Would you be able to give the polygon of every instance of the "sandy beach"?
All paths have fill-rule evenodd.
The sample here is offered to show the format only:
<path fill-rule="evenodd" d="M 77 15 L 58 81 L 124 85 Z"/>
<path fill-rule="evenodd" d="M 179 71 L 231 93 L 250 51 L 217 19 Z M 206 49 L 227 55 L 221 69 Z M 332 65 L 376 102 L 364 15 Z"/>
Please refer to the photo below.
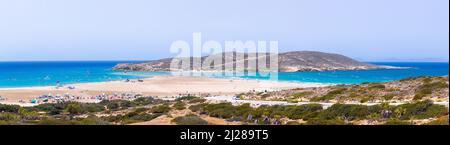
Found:
<path fill-rule="evenodd" d="M 139 93 L 146 96 L 171 97 L 188 94 L 201 95 L 233 95 L 254 90 L 259 91 L 270 91 L 296 88 L 315 87 L 327 86 L 327 84 L 311 83 L 302 83 L 284 82 L 261 80 L 251 80 L 236 78 L 219 78 L 172 76 L 155 76 L 151 78 L 140 79 L 143 81 L 135 79 L 128 81 L 123 80 L 117 81 L 104 82 L 88 83 L 72 84 L 58 89 L 54 86 L 40 87 L 12 88 L 0 88 L 0 96 L 7 99 L 0 102 L 5 104 L 9 103 L 13 103 L 15 104 L 22 100 L 26 102 L 41 95 L 45 95 L 49 94 L 56 95 L 62 95 L 68 93 L 72 95 L 88 97 L 105 93 L 105 94 L 120 93 Z M 73 90 L 66 87 L 71 86 L 75 87 Z"/>

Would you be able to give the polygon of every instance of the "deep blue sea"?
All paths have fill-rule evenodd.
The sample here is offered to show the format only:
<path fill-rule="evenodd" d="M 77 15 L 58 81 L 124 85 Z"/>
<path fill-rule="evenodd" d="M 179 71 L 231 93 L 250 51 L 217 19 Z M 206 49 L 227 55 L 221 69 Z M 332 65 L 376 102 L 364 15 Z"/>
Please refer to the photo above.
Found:
<path fill-rule="evenodd" d="M 39 86 L 44 86 L 55 85 L 58 80 L 63 84 L 79 83 L 86 82 L 95 82 L 117 80 L 131 78 L 137 78 L 148 77 L 154 75 L 173 75 L 173 74 L 162 72 L 136 72 L 114 71 L 111 68 L 118 63 L 124 63 L 124 61 L 74 61 L 70 62 L 0 62 L 0 88 Z M 375 64 L 405 67 L 411 67 L 408 69 L 385 69 L 369 70 L 347 71 L 308 72 L 286 72 L 278 73 L 278 79 L 282 81 L 310 82 L 327 83 L 334 83 L 347 84 L 367 82 L 380 82 L 403 79 L 403 78 L 417 76 L 444 75 L 449 75 L 449 63 L 423 62 L 372 62 Z M 238 77 L 249 79 L 268 79 L 265 74 L 258 74 L 254 76 L 243 75 Z M 218 77 L 228 77 L 218 73 L 204 73 L 203 76 Z"/>

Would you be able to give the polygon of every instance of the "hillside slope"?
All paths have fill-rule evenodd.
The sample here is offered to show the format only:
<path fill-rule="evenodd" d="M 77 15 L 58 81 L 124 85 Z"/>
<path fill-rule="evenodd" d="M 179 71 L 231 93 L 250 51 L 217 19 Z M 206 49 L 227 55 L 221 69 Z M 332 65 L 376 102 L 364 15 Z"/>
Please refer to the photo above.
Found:
<path fill-rule="evenodd" d="M 360 62 L 342 55 L 311 51 L 295 51 L 293 52 L 280 53 L 278 56 L 278 71 L 283 72 L 310 71 L 346 70 L 361 70 L 385 68 L 386 69 L 395 67 L 377 65 Z M 217 71 L 226 70 L 228 71 L 233 70 L 258 71 L 265 71 L 263 70 L 259 70 L 256 66 L 248 65 L 250 61 L 256 64 L 262 64 L 261 61 L 266 61 L 268 66 L 270 66 L 270 57 L 267 57 L 271 54 L 259 53 L 256 55 L 250 56 L 243 53 L 229 52 L 227 53 L 217 54 L 200 58 L 205 66 L 193 66 L 188 69 L 191 70 Z M 118 70 L 148 71 L 179 71 L 182 69 L 172 70 L 170 67 L 173 62 L 180 62 L 181 59 L 187 59 L 185 58 L 168 58 L 164 59 L 135 63 L 117 64 L 113 69 Z M 223 63 L 212 63 L 212 60 L 222 60 Z M 245 64 L 243 65 L 236 65 L 236 63 Z"/>

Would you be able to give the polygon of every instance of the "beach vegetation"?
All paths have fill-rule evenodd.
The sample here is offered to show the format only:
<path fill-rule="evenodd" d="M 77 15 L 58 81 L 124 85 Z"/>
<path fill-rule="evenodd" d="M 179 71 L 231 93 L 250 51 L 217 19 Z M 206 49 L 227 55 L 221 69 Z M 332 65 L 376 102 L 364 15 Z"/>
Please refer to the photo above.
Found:
<path fill-rule="evenodd" d="M 433 104 L 431 100 L 424 100 L 426 101 L 422 101 L 414 103 L 410 103 L 397 106 L 396 109 L 401 111 L 395 111 L 402 114 L 398 116 L 398 118 L 403 119 L 408 119 L 413 118 L 422 119 L 431 118 L 437 116 L 447 115 L 448 114 L 448 110 L 445 106 Z"/>
<path fill-rule="evenodd" d="M 17 113 L 19 110 L 20 106 L 16 105 L 12 105 L 0 104 L 0 112 L 4 112 Z"/>
<path fill-rule="evenodd" d="M 206 99 L 200 98 L 196 98 L 189 100 L 189 103 L 192 103 L 190 104 L 195 103 L 203 103 L 207 100 Z"/>
<path fill-rule="evenodd" d="M 149 109 L 150 108 L 136 108 L 134 111 L 134 112 L 139 113 L 147 112 Z"/>
<path fill-rule="evenodd" d="M 36 122 L 36 124 L 41 125 L 111 125 L 111 123 L 94 116 L 90 116 L 86 118 L 66 119 L 68 118 L 57 118 L 49 117 Z"/>
<path fill-rule="evenodd" d="M 348 96 L 348 98 L 358 98 L 360 96 L 356 93 L 350 93 Z"/>
<path fill-rule="evenodd" d="M 272 95 L 269 93 L 263 93 L 262 95 L 261 93 L 261 98 L 264 99 L 270 97 Z"/>
<path fill-rule="evenodd" d="M 203 104 L 191 105 L 189 108 L 190 110 L 194 112 L 198 112 L 203 113 L 204 111 L 203 107 L 204 108 L 207 104 L 205 104 L 201 103 Z"/>
<path fill-rule="evenodd" d="M 146 108 L 139 108 L 133 111 L 125 114 L 114 115 L 103 117 L 101 118 L 104 120 L 111 122 L 122 124 L 131 124 L 141 122 L 150 121 L 160 116 L 166 114 L 164 113 L 150 113 L 146 112 L 149 110 Z"/>
<path fill-rule="evenodd" d="M 326 101 L 334 99 L 339 95 L 343 93 L 348 89 L 345 88 L 341 88 L 337 89 L 330 91 L 326 94 L 323 96 L 319 97 L 315 97 L 310 100 L 314 102 Z"/>
<path fill-rule="evenodd" d="M 317 104 L 304 104 L 306 105 L 295 106 L 291 106 L 286 109 L 286 117 L 290 118 L 291 119 L 299 119 L 308 120 L 317 116 L 319 112 L 323 110 L 323 108 L 321 105 Z"/>
<path fill-rule="evenodd" d="M 20 115 L 14 114 L 15 113 L 6 112 L 2 112 L 4 113 L 0 113 L 0 121 L 11 121 L 18 120 L 20 119 Z"/>
<path fill-rule="evenodd" d="M 65 107 L 65 104 L 61 103 L 55 103 L 53 104 L 48 103 L 44 104 L 41 104 L 34 107 L 32 108 L 38 111 L 44 111 L 48 113 L 50 115 L 55 115 L 60 114 Z"/>
<path fill-rule="evenodd" d="M 336 104 L 332 105 L 332 106 L 321 113 L 320 113 L 318 117 L 322 119 L 326 120 L 342 118 L 349 120 L 360 119 L 366 118 L 365 117 L 370 114 L 370 112 L 367 106 L 359 105 L 338 104 Z"/>
<path fill-rule="evenodd" d="M 382 96 L 383 100 L 386 101 L 392 100 L 395 96 L 395 94 L 386 94 Z"/>
<path fill-rule="evenodd" d="M 217 104 L 209 104 L 207 105 L 203 108 L 205 112 L 207 112 L 210 116 L 214 117 L 223 118 L 230 118 L 235 115 L 235 111 L 238 110 L 230 103 L 221 103 Z"/>
<path fill-rule="evenodd" d="M 426 84 L 430 83 L 434 80 L 430 77 L 424 77 L 422 80 L 423 83 Z"/>
<path fill-rule="evenodd" d="M 375 98 L 375 96 L 371 95 L 363 95 L 362 97 L 361 95 L 360 103 L 366 103 L 370 101 L 373 101 Z"/>
<path fill-rule="evenodd" d="M 289 103 L 298 103 L 300 101 L 292 99 L 290 99 L 285 100 Z"/>
<path fill-rule="evenodd" d="M 428 95 L 423 93 L 422 93 L 418 93 L 414 95 L 413 100 L 421 100 Z"/>
<path fill-rule="evenodd" d="M 83 113 L 84 111 L 79 103 L 71 102 L 73 103 L 69 103 L 66 107 L 66 111 L 73 115 L 77 115 Z"/>
<path fill-rule="evenodd" d="M 253 119 L 260 120 L 266 117 L 275 119 L 280 118 L 287 118 L 295 120 L 300 119 L 307 121 L 313 120 L 313 124 L 317 124 L 321 123 L 328 124 L 334 123 L 341 124 L 346 124 L 341 122 L 345 120 L 350 121 L 368 119 L 380 119 L 382 114 L 380 113 L 384 110 L 393 110 L 393 115 L 388 116 L 392 119 L 405 120 L 412 118 L 423 119 L 448 115 L 448 111 L 446 107 L 441 105 L 435 105 L 428 101 L 423 101 L 410 104 L 405 104 L 397 106 L 391 106 L 386 103 L 379 105 L 368 106 L 364 105 L 340 104 L 336 104 L 324 110 L 321 105 L 317 104 L 293 105 L 277 105 L 271 106 L 263 105 L 256 108 L 252 108 L 247 104 L 237 106 L 233 106 L 231 103 L 209 104 L 199 104 L 188 107 L 193 111 L 202 114 L 206 114 L 212 117 L 225 118 L 223 119 L 240 118 L 247 118 L 250 114 Z"/>
<path fill-rule="evenodd" d="M 182 101 L 187 100 L 187 101 L 199 98 L 200 97 L 195 96 L 187 95 L 189 96 L 184 96 L 176 99 L 175 101 Z"/>
<path fill-rule="evenodd" d="M 318 119 L 310 119 L 312 120 L 308 120 L 305 124 L 306 125 L 348 125 L 345 121 L 337 119 L 328 120 Z"/>
<path fill-rule="evenodd" d="M 313 92 L 309 91 L 304 91 L 306 92 L 301 92 L 292 94 L 292 97 L 295 99 L 302 98 L 309 95 L 313 94 Z"/>
<path fill-rule="evenodd" d="M 29 110 L 24 108 L 20 108 L 18 112 L 19 115 L 21 115 L 22 119 L 27 120 L 38 120 L 40 118 L 38 112 L 31 110 Z"/>
<path fill-rule="evenodd" d="M 136 106 L 139 106 L 148 105 L 156 102 L 157 100 L 152 97 L 140 97 L 132 101 Z"/>
<path fill-rule="evenodd" d="M 208 125 L 208 122 L 196 115 L 190 114 L 185 116 L 179 117 L 177 117 L 172 120 L 172 122 L 176 123 L 178 125 Z"/>
<path fill-rule="evenodd" d="M 168 113 L 171 109 L 169 105 L 167 104 L 161 104 L 163 105 L 158 105 L 153 107 L 150 109 L 152 113 Z"/>
<path fill-rule="evenodd" d="M 186 109 L 186 104 L 180 101 L 179 101 L 175 103 L 174 102 L 173 108 L 175 108 L 177 110 L 182 110 Z"/>
<path fill-rule="evenodd" d="M 419 76 L 415 77 L 409 77 L 399 80 L 400 82 L 411 81 L 421 77 L 424 77 L 422 76 Z"/>
<path fill-rule="evenodd" d="M 433 94 L 431 93 L 435 90 L 446 88 L 450 87 L 449 86 L 445 81 L 439 81 L 430 83 L 431 81 L 430 82 L 426 81 L 429 83 L 425 83 L 420 86 L 419 86 L 413 99 L 416 100 L 420 100 L 428 95 Z"/>

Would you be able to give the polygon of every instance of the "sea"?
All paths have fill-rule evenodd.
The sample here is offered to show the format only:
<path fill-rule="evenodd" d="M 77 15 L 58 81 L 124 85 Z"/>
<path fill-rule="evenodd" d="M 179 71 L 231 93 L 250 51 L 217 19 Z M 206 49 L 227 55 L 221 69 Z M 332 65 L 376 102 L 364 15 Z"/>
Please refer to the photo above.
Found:
<path fill-rule="evenodd" d="M 226 75 L 222 73 L 195 73 L 185 74 L 162 72 L 148 72 L 120 71 L 112 70 L 112 67 L 119 63 L 128 63 L 131 61 L 55 61 L 47 62 L 41 61 L 39 62 L 0 62 L 0 88 L 30 87 L 35 86 L 52 86 L 59 82 L 63 84 L 109 81 L 118 80 L 144 78 L 161 75 L 189 75 L 213 77 L 223 78 L 236 77 L 246 79 L 264 80 L 273 79 L 268 76 L 276 76 L 278 81 L 301 82 L 326 83 L 341 84 L 353 84 L 365 82 L 383 82 L 402 79 L 407 77 L 449 75 L 449 62 L 368 62 L 373 64 L 405 67 L 401 69 L 386 69 L 364 70 L 338 71 L 310 72 L 281 72 L 273 74 L 261 73 L 252 74 L 244 73 L 233 75 Z"/>

